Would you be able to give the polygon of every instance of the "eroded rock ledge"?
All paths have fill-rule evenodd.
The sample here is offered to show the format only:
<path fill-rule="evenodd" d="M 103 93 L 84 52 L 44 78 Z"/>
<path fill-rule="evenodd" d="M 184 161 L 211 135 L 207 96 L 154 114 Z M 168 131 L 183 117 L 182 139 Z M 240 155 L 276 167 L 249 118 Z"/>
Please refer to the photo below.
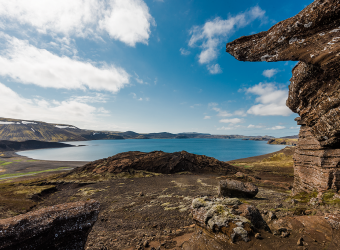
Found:
<path fill-rule="evenodd" d="M 87 237 L 93 225 L 97 221 L 99 210 L 99 202 L 92 200 L 84 202 L 77 202 L 58 205 L 45 208 L 32 212 L 6 219 L 0 220 L 0 249 L 4 250 L 17 249 L 15 250 L 51 249 L 77 250 L 84 249 Z"/>
<path fill-rule="evenodd" d="M 278 23 L 265 32 L 240 38 L 227 44 L 226 50 L 237 59 L 243 61 L 265 61 L 269 62 L 280 61 L 300 61 L 293 69 L 287 105 L 292 111 L 300 115 L 299 124 L 302 125 L 297 150 L 294 157 L 295 163 L 295 179 L 294 192 L 318 190 L 322 191 L 332 188 L 338 191 L 340 187 L 340 174 L 339 170 L 340 156 L 340 78 L 340 0 L 316 0 L 295 16 Z"/>

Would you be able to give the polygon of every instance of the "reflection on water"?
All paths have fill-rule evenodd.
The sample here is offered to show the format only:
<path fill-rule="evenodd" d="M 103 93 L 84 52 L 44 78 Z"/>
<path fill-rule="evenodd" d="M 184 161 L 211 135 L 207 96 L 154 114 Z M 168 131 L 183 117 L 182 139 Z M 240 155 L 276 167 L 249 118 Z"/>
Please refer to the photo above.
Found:
<path fill-rule="evenodd" d="M 184 150 L 191 153 L 210 156 L 222 161 L 226 161 L 265 154 L 277 151 L 285 147 L 284 145 L 270 145 L 265 141 L 256 141 L 236 139 L 144 139 L 129 139 L 127 140 L 102 140 L 90 141 L 68 142 L 67 143 L 78 146 L 70 148 L 44 149 L 18 152 L 18 154 L 35 159 L 46 160 L 69 161 L 91 161 L 111 156 L 121 152 L 132 151 L 136 151 L 149 152 L 159 150 L 166 152 L 174 152 Z M 80 145 L 87 145 L 85 146 L 79 146 Z"/>

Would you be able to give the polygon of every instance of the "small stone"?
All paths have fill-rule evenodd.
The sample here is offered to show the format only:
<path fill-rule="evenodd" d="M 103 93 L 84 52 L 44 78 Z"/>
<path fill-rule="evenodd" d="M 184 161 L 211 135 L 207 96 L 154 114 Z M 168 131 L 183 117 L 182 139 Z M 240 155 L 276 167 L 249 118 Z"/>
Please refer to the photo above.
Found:
<path fill-rule="evenodd" d="M 275 206 L 276 210 L 278 208 L 282 208 L 283 206 L 283 204 L 281 203 L 277 204 Z"/>
<path fill-rule="evenodd" d="M 305 214 L 308 215 L 312 214 L 312 210 L 305 210 Z"/>
<path fill-rule="evenodd" d="M 270 221 L 277 219 L 277 217 L 275 213 L 271 211 L 268 213 L 268 217 Z"/>
<path fill-rule="evenodd" d="M 297 246 L 303 246 L 303 239 L 301 236 L 297 242 Z"/>
<path fill-rule="evenodd" d="M 144 247 L 148 247 L 149 245 L 149 243 L 147 239 L 146 241 L 144 241 L 143 245 Z"/>
<path fill-rule="evenodd" d="M 239 172 L 238 171 L 235 175 L 235 177 L 239 178 L 243 178 L 245 175 L 243 173 Z"/>
<path fill-rule="evenodd" d="M 292 201 L 291 199 L 292 205 L 297 205 L 299 203 L 296 199 L 292 199 Z"/>
<path fill-rule="evenodd" d="M 256 239 L 262 239 L 262 237 L 260 233 L 256 233 L 255 236 Z"/>
<path fill-rule="evenodd" d="M 140 196 L 144 196 L 144 194 L 145 193 L 141 192 L 137 195 Z"/>
<path fill-rule="evenodd" d="M 289 236 L 291 234 L 288 232 L 282 232 L 281 235 L 282 238 L 285 238 Z"/>
<path fill-rule="evenodd" d="M 309 204 L 315 206 L 320 204 L 320 200 L 317 198 L 311 198 L 309 202 Z"/>

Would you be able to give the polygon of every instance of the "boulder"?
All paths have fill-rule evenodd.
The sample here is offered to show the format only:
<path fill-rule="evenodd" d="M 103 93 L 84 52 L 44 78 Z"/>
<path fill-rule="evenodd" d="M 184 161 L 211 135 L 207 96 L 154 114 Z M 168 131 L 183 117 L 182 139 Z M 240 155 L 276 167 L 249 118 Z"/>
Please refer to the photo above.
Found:
<path fill-rule="evenodd" d="M 333 188 L 340 191 L 340 82 L 339 78 L 340 72 L 340 0 L 316 0 L 298 14 L 275 25 L 267 31 L 253 35 L 240 38 L 226 45 L 226 51 L 233 55 L 236 59 L 243 61 L 265 61 L 269 62 L 282 61 L 299 61 L 292 71 L 293 74 L 289 88 L 289 94 L 286 104 L 294 112 L 299 114 L 298 124 L 301 126 L 297 148 L 294 158 L 295 178 L 293 193 L 304 191 L 309 192 L 315 190 L 322 191 Z"/>
<path fill-rule="evenodd" d="M 269 228 L 256 207 L 246 204 L 242 204 L 242 202 L 236 198 L 215 198 L 201 197 L 193 200 L 191 207 L 191 212 L 198 227 L 202 228 L 207 234 L 212 234 L 220 240 L 231 243 L 238 241 L 242 241 L 246 242 L 250 241 L 250 236 L 253 235 L 255 230 L 260 229 L 267 229 Z"/>
<path fill-rule="evenodd" d="M 98 217 L 99 209 L 99 202 L 92 200 L 87 201 L 82 201 L 71 203 L 67 203 L 54 206 L 48 207 L 35 211 L 9 218 L 0 220 L 0 250 L 10 250 L 14 249 L 19 250 L 47 249 L 54 250 L 60 249 L 67 250 L 79 250 L 84 249 L 87 237 Z"/>
<path fill-rule="evenodd" d="M 70 172 L 68 175 L 84 173 L 103 174 L 109 173 L 116 174 L 123 172 L 128 172 L 132 170 L 142 170 L 152 172 L 167 174 L 171 174 L 179 172 L 212 172 L 226 174 L 234 174 L 240 170 L 240 169 L 225 162 L 220 161 L 214 158 L 201 155 L 192 154 L 185 151 L 171 153 L 167 153 L 160 151 L 155 151 L 147 153 L 135 151 L 117 154 L 111 157 L 95 161 L 85 165 Z"/>
<path fill-rule="evenodd" d="M 245 182 L 245 183 L 240 181 L 229 179 L 225 179 L 227 180 L 221 180 L 219 183 L 218 192 L 218 196 L 223 197 L 237 197 L 252 198 L 256 196 L 258 192 L 258 190 L 257 186 L 249 182 Z"/>

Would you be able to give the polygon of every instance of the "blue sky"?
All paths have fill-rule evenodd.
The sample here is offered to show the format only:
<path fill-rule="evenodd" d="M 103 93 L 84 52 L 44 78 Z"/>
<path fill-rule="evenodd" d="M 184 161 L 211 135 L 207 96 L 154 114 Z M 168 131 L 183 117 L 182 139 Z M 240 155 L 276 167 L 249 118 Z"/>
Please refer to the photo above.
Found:
<path fill-rule="evenodd" d="M 123 131 L 131 130 L 142 133 L 153 132 L 199 132 L 215 134 L 269 135 L 280 136 L 298 134 L 298 127 L 293 118 L 298 117 L 285 106 L 291 70 L 297 62 L 258 63 L 240 62 L 224 51 L 226 43 L 239 37 L 267 30 L 276 23 L 295 15 L 311 2 L 306 0 L 281 2 L 265 0 L 226 1 L 140 0 L 30 0 L 0 0 L 0 117 L 5 117 L 70 124 L 83 128 L 102 130 Z"/>

